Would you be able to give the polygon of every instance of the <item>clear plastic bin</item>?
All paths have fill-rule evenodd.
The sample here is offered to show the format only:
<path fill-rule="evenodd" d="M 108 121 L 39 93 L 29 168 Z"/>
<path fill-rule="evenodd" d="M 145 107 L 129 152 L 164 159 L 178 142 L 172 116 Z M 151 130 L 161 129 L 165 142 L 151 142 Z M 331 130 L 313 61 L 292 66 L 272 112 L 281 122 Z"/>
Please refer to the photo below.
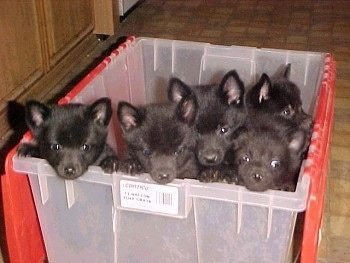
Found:
<path fill-rule="evenodd" d="M 291 78 L 300 88 L 305 111 L 314 116 L 315 125 L 308 157 L 303 163 L 296 191 L 288 192 L 270 190 L 262 193 L 249 191 L 241 186 L 216 183 L 202 183 L 196 180 L 178 179 L 167 185 L 156 185 L 147 174 L 135 177 L 117 173 L 110 175 L 104 173 L 99 167 L 91 166 L 83 176 L 74 181 L 64 180 L 56 176 L 53 170 L 45 160 L 33 158 L 18 158 L 13 149 L 7 157 L 6 174 L 2 178 L 7 237 L 13 242 L 9 245 L 10 257 L 16 262 L 40 262 L 46 253 L 50 262 L 199 262 L 233 262 L 266 263 L 288 262 L 297 214 L 305 210 L 305 223 L 308 227 L 304 232 L 301 259 L 308 263 L 314 261 L 317 249 L 318 232 L 323 206 L 324 187 L 327 174 L 330 131 L 333 116 L 335 68 L 333 59 L 329 54 L 321 53 L 234 46 L 220 46 L 203 43 L 147 38 L 130 38 L 118 48 L 62 99 L 60 103 L 80 102 L 89 103 L 100 97 L 109 96 L 112 100 L 114 112 L 120 99 L 137 104 L 166 100 L 167 82 L 172 75 L 178 77 L 189 84 L 204 84 L 218 82 L 228 70 L 235 69 L 248 87 L 257 81 L 263 72 L 273 74 L 280 66 L 289 62 L 292 64 Z M 124 147 L 120 129 L 114 114 L 107 141 L 122 155 Z M 21 210 L 25 203 L 32 202 L 28 187 L 32 190 L 37 216 L 33 205 Z M 28 253 L 24 255 L 15 251 L 15 246 L 23 246 Z M 25 237 L 28 228 L 35 228 L 28 231 L 32 237 Z M 19 222 L 12 222 L 23 216 L 27 217 Z M 16 188 L 19 181 L 23 190 Z M 16 196 L 16 192 L 27 193 Z M 27 184 L 27 174 L 31 185 Z M 28 133 L 24 139 L 31 138 Z M 37 217 L 40 223 L 38 228 Z"/>

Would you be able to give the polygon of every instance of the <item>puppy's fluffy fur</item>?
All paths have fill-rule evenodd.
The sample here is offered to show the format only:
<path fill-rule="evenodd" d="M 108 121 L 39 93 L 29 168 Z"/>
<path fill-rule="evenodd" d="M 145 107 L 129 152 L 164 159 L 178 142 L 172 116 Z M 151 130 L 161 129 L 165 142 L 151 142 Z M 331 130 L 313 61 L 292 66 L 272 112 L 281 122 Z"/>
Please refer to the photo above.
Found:
<path fill-rule="evenodd" d="M 196 133 L 193 125 L 197 111 L 197 102 L 194 96 L 188 96 L 177 103 L 157 104 L 150 104 L 143 106 L 137 107 L 127 102 L 120 102 L 118 106 L 117 115 L 122 128 L 127 145 L 129 157 L 121 163 L 120 170 L 131 174 L 135 174 L 145 172 L 150 174 L 154 181 L 161 184 L 165 184 L 170 182 L 176 178 L 196 178 L 198 173 L 196 160 L 194 150 L 196 143 Z"/>
<path fill-rule="evenodd" d="M 237 183 L 244 186 L 248 189 L 254 191 L 264 191 L 268 189 L 294 191 L 301 162 L 300 157 L 300 152 L 303 148 L 305 137 L 304 131 L 299 129 L 293 130 L 293 132 L 285 133 L 276 130 L 256 127 L 256 128 L 244 131 L 240 134 L 235 142 L 234 164 L 237 174 Z"/>
<path fill-rule="evenodd" d="M 50 165 L 54 168 L 58 176 L 68 179 L 74 179 L 82 175 L 87 169 L 89 165 L 98 165 L 102 167 L 104 171 L 110 173 L 114 171 L 118 165 L 118 158 L 112 149 L 106 144 L 107 130 L 111 117 L 111 102 L 109 98 L 102 98 L 89 105 L 76 104 L 56 105 L 47 105 L 34 100 L 28 101 L 25 106 L 25 115 L 26 121 L 33 135 L 33 141 L 28 143 L 22 143 L 18 149 L 18 156 L 29 156 L 46 159 Z"/>
<path fill-rule="evenodd" d="M 313 122 L 312 117 L 303 111 L 300 90 L 296 84 L 290 80 L 291 64 L 286 64 L 281 73 L 271 78 L 267 74 L 263 73 L 260 79 L 246 94 L 245 102 L 248 112 L 248 119 L 252 119 L 258 121 L 262 119 L 265 121 L 269 118 L 276 120 L 277 124 L 274 124 L 278 130 L 278 123 L 283 123 L 286 128 L 288 129 L 297 127 L 305 131 L 306 136 L 305 145 L 303 146 L 302 155 L 305 155 L 312 132 Z M 271 121 L 269 121 L 267 125 L 272 126 Z"/>
<path fill-rule="evenodd" d="M 291 65 L 287 64 L 282 73 L 271 79 L 267 74 L 263 73 L 257 84 L 252 87 L 246 94 L 245 100 L 248 114 L 240 134 L 236 142 L 234 156 L 234 165 L 237 170 L 238 183 L 247 187 L 248 189 L 256 191 L 263 191 L 269 189 L 278 189 L 294 191 L 301 162 L 304 158 L 308 147 L 313 125 L 312 118 L 303 111 L 300 95 L 300 91 L 296 84 L 289 80 Z"/>
<path fill-rule="evenodd" d="M 244 85 L 236 71 L 232 70 L 225 74 L 223 78 L 219 84 L 193 86 L 189 86 L 177 78 L 172 78 L 169 83 L 168 92 L 169 100 L 175 102 L 193 94 L 196 98 L 198 102 L 198 113 L 195 120 L 195 127 L 198 134 L 198 140 L 196 148 L 196 156 L 200 165 L 200 170 L 199 181 L 217 181 L 218 175 L 217 169 L 223 162 L 225 158 L 227 150 L 231 147 L 236 129 L 241 125 L 245 117 L 246 113 L 244 106 Z"/>

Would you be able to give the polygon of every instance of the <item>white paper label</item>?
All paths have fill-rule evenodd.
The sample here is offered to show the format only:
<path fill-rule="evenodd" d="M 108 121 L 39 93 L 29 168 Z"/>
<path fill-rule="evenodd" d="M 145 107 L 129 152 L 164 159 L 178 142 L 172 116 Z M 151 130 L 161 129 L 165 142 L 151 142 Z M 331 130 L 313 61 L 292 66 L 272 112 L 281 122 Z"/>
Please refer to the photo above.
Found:
<path fill-rule="evenodd" d="M 168 214 L 177 215 L 178 213 L 178 188 L 174 187 L 154 184 L 150 184 L 137 182 L 133 181 L 121 180 L 120 183 L 120 192 L 121 206 L 127 208 L 132 208 L 145 210 L 155 212 L 159 212 Z"/>

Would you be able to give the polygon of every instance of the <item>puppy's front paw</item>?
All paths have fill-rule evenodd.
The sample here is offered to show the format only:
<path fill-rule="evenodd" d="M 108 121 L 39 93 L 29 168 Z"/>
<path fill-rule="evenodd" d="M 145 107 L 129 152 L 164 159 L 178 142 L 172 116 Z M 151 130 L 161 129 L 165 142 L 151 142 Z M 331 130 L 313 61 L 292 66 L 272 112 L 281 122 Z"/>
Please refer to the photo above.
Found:
<path fill-rule="evenodd" d="M 231 169 L 229 169 L 221 167 L 215 167 L 217 168 L 210 167 L 201 172 L 198 177 L 199 181 L 204 182 L 219 182 L 226 183 L 230 184 L 235 182 L 236 181 L 236 177 L 234 171 Z"/>
<path fill-rule="evenodd" d="M 121 160 L 118 171 L 119 170 L 121 172 L 133 175 L 143 173 L 141 164 L 137 161 L 132 159 L 127 159 L 122 161 Z"/>
<path fill-rule="evenodd" d="M 199 173 L 198 180 L 201 182 L 218 182 L 220 177 L 220 173 L 219 169 L 212 168 L 208 168 Z"/>
<path fill-rule="evenodd" d="M 40 154 L 39 149 L 36 145 L 28 143 L 24 143 L 20 145 L 17 150 L 17 155 L 21 157 L 33 157 L 40 158 Z"/>
<path fill-rule="evenodd" d="M 287 182 L 289 183 L 286 183 L 280 187 L 279 188 L 278 190 L 291 192 L 295 192 L 296 189 L 296 185 L 293 183 L 291 182 Z"/>
<path fill-rule="evenodd" d="M 108 157 L 107 157 L 101 161 L 100 166 L 103 170 L 106 173 L 110 173 L 110 174 L 118 170 L 119 168 L 120 161 L 119 160 L 116 156 L 110 156 Z"/>

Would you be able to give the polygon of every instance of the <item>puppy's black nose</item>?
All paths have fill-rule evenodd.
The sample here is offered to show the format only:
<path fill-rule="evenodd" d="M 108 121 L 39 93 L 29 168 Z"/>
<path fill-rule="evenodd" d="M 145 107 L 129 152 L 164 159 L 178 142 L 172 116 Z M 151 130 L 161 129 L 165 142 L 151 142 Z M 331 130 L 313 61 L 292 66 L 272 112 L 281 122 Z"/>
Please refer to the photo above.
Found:
<path fill-rule="evenodd" d="M 161 173 L 157 175 L 159 176 L 157 177 L 161 180 L 164 180 L 169 179 L 170 175 L 169 177 L 169 174 L 165 173 Z"/>
<path fill-rule="evenodd" d="M 76 173 L 76 169 L 73 167 L 65 167 L 64 170 L 65 174 L 68 175 L 74 175 Z"/>
<path fill-rule="evenodd" d="M 212 163 L 216 162 L 218 158 L 217 154 L 213 153 L 209 154 L 208 154 L 204 156 L 204 158 L 207 162 Z"/>
<path fill-rule="evenodd" d="M 262 175 L 258 173 L 254 173 L 253 175 L 253 179 L 255 179 L 256 181 L 260 181 L 264 178 L 263 177 Z"/>

